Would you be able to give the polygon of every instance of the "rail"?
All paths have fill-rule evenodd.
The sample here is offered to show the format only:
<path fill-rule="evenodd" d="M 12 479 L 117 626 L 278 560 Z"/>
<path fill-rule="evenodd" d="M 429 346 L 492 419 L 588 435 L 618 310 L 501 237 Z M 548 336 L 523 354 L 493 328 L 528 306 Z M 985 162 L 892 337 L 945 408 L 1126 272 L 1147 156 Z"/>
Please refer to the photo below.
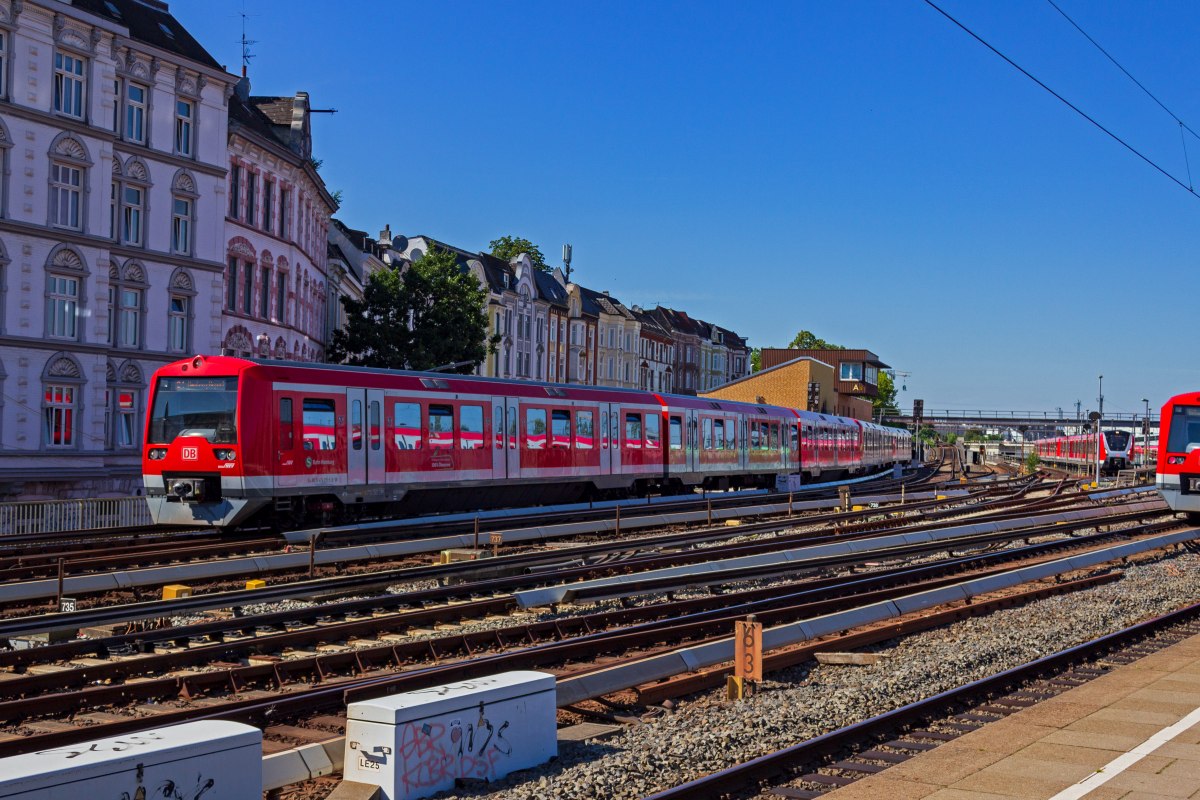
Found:
<path fill-rule="evenodd" d="M 148 526 L 153 524 L 145 497 L 129 497 L 98 498 L 0 503 L 0 537 L 22 534 L 45 534 L 62 532 Z"/>

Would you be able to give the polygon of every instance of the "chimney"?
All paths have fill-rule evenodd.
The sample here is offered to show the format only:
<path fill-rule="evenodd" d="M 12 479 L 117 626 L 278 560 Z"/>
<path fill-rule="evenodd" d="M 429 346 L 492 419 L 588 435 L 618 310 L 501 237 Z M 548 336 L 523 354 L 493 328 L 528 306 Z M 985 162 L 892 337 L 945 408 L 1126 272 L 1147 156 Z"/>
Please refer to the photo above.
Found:
<path fill-rule="evenodd" d="M 244 76 L 235 83 L 235 91 L 240 100 L 247 102 L 250 95 L 250 80 L 248 76 Z"/>

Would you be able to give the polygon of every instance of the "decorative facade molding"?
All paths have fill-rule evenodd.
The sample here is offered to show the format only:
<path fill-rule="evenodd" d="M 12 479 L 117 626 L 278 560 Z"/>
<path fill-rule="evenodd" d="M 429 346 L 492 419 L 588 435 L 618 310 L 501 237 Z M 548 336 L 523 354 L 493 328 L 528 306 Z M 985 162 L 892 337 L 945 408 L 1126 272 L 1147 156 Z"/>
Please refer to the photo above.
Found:
<path fill-rule="evenodd" d="M 82 382 L 85 380 L 83 371 L 79 362 L 73 354 L 60 351 L 48 360 L 42 375 L 43 379 L 52 378 Z"/>

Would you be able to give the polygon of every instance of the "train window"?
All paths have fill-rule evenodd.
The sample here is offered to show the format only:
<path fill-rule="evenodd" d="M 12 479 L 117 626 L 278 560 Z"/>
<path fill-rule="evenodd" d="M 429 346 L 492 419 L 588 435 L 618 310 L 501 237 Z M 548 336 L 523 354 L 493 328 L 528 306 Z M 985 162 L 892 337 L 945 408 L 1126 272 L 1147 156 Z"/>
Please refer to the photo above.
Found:
<path fill-rule="evenodd" d="M 645 420 L 645 446 L 649 449 L 658 449 L 660 446 L 660 418 L 658 414 L 651 413 L 646 415 Z"/>
<path fill-rule="evenodd" d="M 517 442 L 518 419 L 516 406 L 510 406 L 508 410 L 508 439 L 509 449 L 517 449 Z"/>
<path fill-rule="evenodd" d="M 503 449 L 504 419 L 503 408 L 497 405 L 494 409 L 494 421 L 493 426 L 495 446 L 496 449 Z"/>
<path fill-rule="evenodd" d="M 335 411 L 335 402 L 331 399 L 321 399 L 305 398 L 303 402 L 302 434 L 303 448 L 307 450 L 333 450 L 336 446 Z"/>
<path fill-rule="evenodd" d="M 736 419 L 726 419 L 726 448 L 730 450 L 736 449 L 737 431 L 737 423 Z"/>
<path fill-rule="evenodd" d="M 428 432 L 430 449 L 452 449 L 454 440 L 453 407 L 449 405 L 440 405 L 430 404 L 428 408 Z"/>
<path fill-rule="evenodd" d="M 363 424 L 362 400 L 354 399 L 351 405 L 351 445 L 353 450 L 358 451 L 362 450 Z"/>
<path fill-rule="evenodd" d="M 771 423 L 770 426 L 769 445 L 769 449 L 774 450 L 778 450 L 780 447 L 780 427 L 778 423 Z"/>
<path fill-rule="evenodd" d="M 421 409 L 418 403 L 397 402 L 394 406 L 394 440 L 397 448 L 401 450 L 422 450 Z"/>
<path fill-rule="evenodd" d="M 278 445 L 280 450 L 291 450 L 294 446 L 293 401 L 291 398 L 280 398 L 279 425 L 279 440 Z"/>
<path fill-rule="evenodd" d="M 373 451 L 378 451 L 381 446 L 381 404 L 378 400 L 369 402 L 369 426 L 370 448 Z"/>
<path fill-rule="evenodd" d="M 593 411 L 576 411 L 576 419 L 575 444 L 578 449 L 592 449 L 594 446 L 594 436 Z"/>
<path fill-rule="evenodd" d="M 608 449 L 609 437 L 608 427 L 609 423 L 609 416 L 608 412 L 602 412 L 601 417 L 601 447 L 604 449 Z"/>
<path fill-rule="evenodd" d="M 1195 406 L 1175 405 L 1171 410 L 1171 422 L 1168 433 L 1166 451 L 1172 453 L 1188 453 L 1200 447 L 1200 407 Z"/>
<path fill-rule="evenodd" d="M 546 441 L 546 411 L 542 409 L 528 408 L 526 412 L 526 445 L 528 449 L 544 449 Z"/>
<path fill-rule="evenodd" d="M 799 425 L 793 423 L 789 424 L 790 442 L 790 448 L 792 452 L 798 452 L 799 448 Z"/>
<path fill-rule="evenodd" d="M 556 447 L 569 448 L 571 440 L 571 420 L 570 411 L 566 410 L 552 410 L 551 415 L 551 446 Z"/>
<path fill-rule="evenodd" d="M 716 449 L 725 449 L 725 438 L 724 434 L 725 426 L 723 419 L 718 419 L 713 422 L 713 447 Z"/>
<path fill-rule="evenodd" d="M 641 415 L 637 413 L 626 413 L 625 418 L 625 446 L 629 448 L 640 448 L 642 445 L 642 422 Z"/>
<path fill-rule="evenodd" d="M 712 449 L 713 432 L 712 419 L 706 417 L 702 419 L 702 445 L 703 449 Z"/>
<path fill-rule="evenodd" d="M 749 421 L 749 445 L 751 450 L 758 450 L 761 446 L 760 442 L 761 438 L 761 434 L 759 428 L 759 423 L 756 421 Z"/>
<path fill-rule="evenodd" d="M 678 416 L 671 416 L 669 419 L 669 448 L 673 450 L 679 450 L 683 448 L 683 442 L 682 419 Z"/>
<path fill-rule="evenodd" d="M 464 450 L 482 449 L 484 445 L 484 415 L 482 406 L 472 405 L 462 405 L 459 410 L 459 434 L 460 448 Z"/>

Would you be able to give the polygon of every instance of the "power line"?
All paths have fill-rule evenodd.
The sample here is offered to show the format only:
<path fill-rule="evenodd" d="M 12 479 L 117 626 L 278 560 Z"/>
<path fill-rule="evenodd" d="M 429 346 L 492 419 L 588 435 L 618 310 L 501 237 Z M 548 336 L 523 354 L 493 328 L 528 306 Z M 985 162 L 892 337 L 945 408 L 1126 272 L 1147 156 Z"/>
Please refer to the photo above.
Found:
<path fill-rule="evenodd" d="M 1080 109 L 997 49 L 954 17 L 930 0 L 924 0 L 924 2 L 1012 66 L 1118 143 L 1190 194 L 1200 198 L 1191 188 L 1162 167 Z"/>
<path fill-rule="evenodd" d="M 1200 139 L 1200 134 L 1198 134 L 1143 85 L 1077 23 L 1052 0 L 1046 1 L 1057 11 L 1090 42 L 1139 88 L 1157 104 L 1181 126 L 1194 136 Z"/>

